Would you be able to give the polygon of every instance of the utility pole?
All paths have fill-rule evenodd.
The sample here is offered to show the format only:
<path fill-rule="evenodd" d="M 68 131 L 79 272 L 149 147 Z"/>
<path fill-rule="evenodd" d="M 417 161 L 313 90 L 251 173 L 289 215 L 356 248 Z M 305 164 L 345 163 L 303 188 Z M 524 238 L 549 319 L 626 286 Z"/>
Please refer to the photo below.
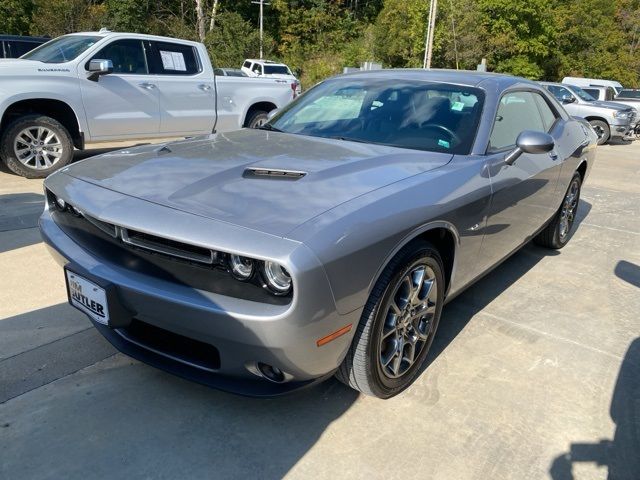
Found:
<path fill-rule="evenodd" d="M 437 0 L 430 0 L 430 7 L 427 28 L 427 35 L 425 47 L 425 52 L 423 64 L 423 69 L 430 69 L 433 50 L 433 43 L 435 27 L 435 20 L 437 12 Z"/>
<path fill-rule="evenodd" d="M 258 4 L 260 8 L 259 11 L 259 19 L 260 41 L 260 58 L 262 61 L 263 57 L 263 21 L 264 13 L 263 9 L 264 5 L 270 5 L 270 3 L 265 3 L 264 0 L 260 0 L 256 1 L 252 1 L 251 3 L 254 4 Z"/>

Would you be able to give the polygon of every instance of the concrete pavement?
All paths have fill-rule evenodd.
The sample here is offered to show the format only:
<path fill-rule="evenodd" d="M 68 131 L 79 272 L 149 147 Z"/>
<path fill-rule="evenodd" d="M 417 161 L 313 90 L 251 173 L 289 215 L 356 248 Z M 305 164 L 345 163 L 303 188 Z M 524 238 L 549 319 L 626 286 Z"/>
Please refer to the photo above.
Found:
<path fill-rule="evenodd" d="M 81 314 L 67 305 L 62 271 L 47 254 L 35 227 L 43 203 L 41 183 L 0 172 L 0 474 L 0 479 L 85 478 L 314 478 L 555 479 L 639 479 L 640 444 L 640 144 L 600 146 L 597 164 L 583 189 L 578 227 L 567 248 L 553 253 L 530 244 L 446 307 L 428 368 L 412 388 L 388 402 L 360 396 L 333 380 L 295 395 L 267 400 L 236 397 L 185 381 L 117 354 Z"/>

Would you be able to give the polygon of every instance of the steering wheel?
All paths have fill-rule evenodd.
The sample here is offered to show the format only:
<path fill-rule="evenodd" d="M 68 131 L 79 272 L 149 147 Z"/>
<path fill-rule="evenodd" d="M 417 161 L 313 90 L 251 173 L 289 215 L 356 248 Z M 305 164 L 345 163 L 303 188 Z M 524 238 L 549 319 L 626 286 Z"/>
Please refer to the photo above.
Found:
<path fill-rule="evenodd" d="M 448 128 L 444 126 L 439 124 L 435 124 L 425 123 L 420 126 L 421 129 L 429 129 L 442 131 L 448 135 L 451 143 L 460 144 L 461 140 L 459 136 L 454 132 Z"/>

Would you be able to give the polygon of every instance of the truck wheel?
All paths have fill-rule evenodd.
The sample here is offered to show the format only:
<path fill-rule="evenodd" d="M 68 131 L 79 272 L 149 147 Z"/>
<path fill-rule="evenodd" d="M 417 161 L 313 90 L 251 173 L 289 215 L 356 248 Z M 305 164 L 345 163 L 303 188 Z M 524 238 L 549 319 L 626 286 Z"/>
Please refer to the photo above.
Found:
<path fill-rule="evenodd" d="M 256 110 L 249 114 L 245 122 L 245 127 L 250 128 L 257 128 L 263 125 L 267 122 L 268 118 L 268 112 L 261 110 Z"/>
<path fill-rule="evenodd" d="M 590 120 L 589 122 L 596 133 L 598 137 L 597 142 L 598 145 L 603 145 L 609 140 L 610 136 L 610 129 L 609 125 L 605 122 L 600 120 Z"/>
<path fill-rule="evenodd" d="M 58 169 L 70 163 L 73 157 L 73 144 L 67 129 L 55 119 L 42 115 L 35 114 L 21 117 L 12 122 L 5 130 L 0 138 L 0 156 L 8 168 L 13 172 L 27 178 L 43 178 Z"/>

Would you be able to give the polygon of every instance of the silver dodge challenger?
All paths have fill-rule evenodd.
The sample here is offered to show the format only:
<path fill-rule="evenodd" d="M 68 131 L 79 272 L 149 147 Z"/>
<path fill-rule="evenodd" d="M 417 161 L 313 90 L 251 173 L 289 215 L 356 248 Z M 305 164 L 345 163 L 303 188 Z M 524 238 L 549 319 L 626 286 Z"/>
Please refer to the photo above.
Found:
<path fill-rule="evenodd" d="M 336 375 L 342 382 L 369 395 L 388 399 L 409 386 L 422 371 L 445 304 L 529 241 L 554 249 L 562 248 L 571 237 L 582 186 L 593 164 L 597 137 L 585 121 L 569 116 L 550 94 L 534 82 L 510 76 L 472 72 L 405 70 L 387 70 L 339 76 L 322 82 L 276 114 L 262 127 L 109 153 L 74 164 L 46 178 L 46 208 L 39 222 L 42 236 L 63 269 L 71 305 L 83 311 L 114 347 L 137 359 L 195 381 L 240 394 L 268 396 L 289 392 Z"/>

